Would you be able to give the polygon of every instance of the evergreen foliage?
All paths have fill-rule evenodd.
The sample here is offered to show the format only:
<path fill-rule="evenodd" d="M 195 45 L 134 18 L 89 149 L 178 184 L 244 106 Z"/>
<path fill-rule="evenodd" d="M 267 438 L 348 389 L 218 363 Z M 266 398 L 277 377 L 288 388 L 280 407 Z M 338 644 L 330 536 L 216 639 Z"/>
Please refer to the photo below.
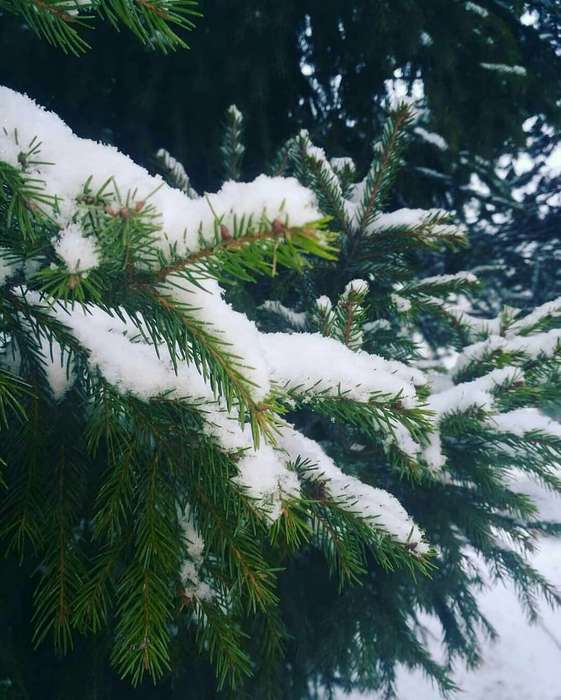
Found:
<path fill-rule="evenodd" d="M 149 166 L 160 141 L 185 164 L 198 189 L 216 189 L 223 174 L 216 145 L 222 137 L 219 115 L 235 100 L 247 116 L 245 172 L 253 178 L 272 157 L 277 148 L 302 127 L 332 154 L 352 156 L 363 173 L 369 164 L 369 145 L 381 131 L 385 112 L 395 94 L 413 96 L 420 114 L 407 153 L 408 167 L 391 192 L 391 205 L 452 210 L 469 225 L 472 247 L 456 257 L 439 256 L 430 260 L 432 273 L 476 268 L 488 287 L 483 312 L 497 314 L 502 303 L 527 308 L 558 296 L 558 177 L 535 177 L 546 154 L 558 146 L 561 38 L 559 4 L 548 0 L 508 3 L 498 0 L 471 2 L 388 0 L 346 4 L 333 0 L 273 2 L 246 0 L 241 6 L 228 0 L 203 0 L 204 18 L 190 38 L 194 50 L 161 57 L 144 46 L 171 49 L 173 23 L 147 37 L 145 33 L 160 16 L 138 26 L 153 5 L 130 3 L 133 13 L 104 13 L 105 3 L 82 4 L 71 22 L 63 22 L 57 31 L 74 32 L 80 48 L 87 37 L 87 14 L 124 20 L 140 31 L 142 43 L 123 40 L 106 21 L 95 29 L 104 52 L 91 52 L 78 62 L 47 46 L 22 25 L 21 16 L 11 17 L 9 8 L 29 9 L 23 18 L 36 25 L 47 12 L 47 28 L 51 27 L 50 3 L 4 3 L 0 26 L 0 40 L 10 60 L 0 65 L 0 82 L 33 95 L 59 112 L 84 135 L 112 142 Z M 520 153 L 535 159 L 532 171 L 520 173 L 512 164 Z M 194 9 L 188 5 L 172 6 L 175 11 Z M 535 122 L 529 132 L 523 128 L 529 119 Z M 481 259 L 494 260 L 482 267 Z"/>
<path fill-rule="evenodd" d="M 194 28 L 194 24 L 190 18 L 199 14 L 196 9 L 197 0 L 136 0 L 132 2 L 125 0 L 1 0 L 0 11 L 8 12 L 21 17 L 29 28 L 52 45 L 60 48 L 66 53 L 79 55 L 91 47 L 82 35 L 85 29 L 91 28 L 92 21 L 96 16 L 107 22 L 117 29 L 123 26 L 129 30 L 144 44 L 165 52 L 179 47 L 187 48 L 185 41 L 175 32 L 175 28 L 186 30 Z"/>
<path fill-rule="evenodd" d="M 110 149 L 77 139 L 61 122 L 20 95 L 1 90 L 6 126 L 0 137 L 1 305 L 0 406 L 3 483 L 0 529 L 7 555 L 3 580 L 1 673 L 9 696 L 43 698 L 108 697 L 324 697 L 339 687 L 392 691 L 397 662 L 424 669 L 444 692 L 453 688 L 451 665 L 458 657 L 477 664 L 479 632 L 494 633 L 475 601 L 486 569 L 494 579 L 512 579 L 531 617 L 538 594 L 557 604 L 560 596 L 526 561 L 537 532 L 558 533 L 560 524 L 538 520 L 534 503 L 516 488 L 520 472 L 555 490 L 561 490 L 556 464 L 561 454 L 561 427 L 544 415 L 560 395 L 561 303 L 547 304 L 528 314 L 505 307 L 497 317 L 481 318 L 466 303 L 479 287 L 471 273 L 422 277 L 425 256 L 464 246 L 464 234 L 445 212 L 404 209 L 383 213 L 408 137 L 413 116 L 406 105 L 391 114 L 361 181 L 351 161 L 328 160 L 304 132 L 285 144 L 272 166 L 276 176 L 226 183 L 218 193 L 198 198 L 170 154 L 161 154 L 174 190 Z M 230 108 L 222 151 L 226 175 L 241 180 L 241 115 Z M 441 620 L 449 664 L 439 665 L 426 653 L 419 613 L 429 612 Z M 453 349 L 460 352 L 451 370 L 448 360 Z"/>
<path fill-rule="evenodd" d="M 364 170 L 369 163 L 368 146 L 380 133 L 388 100 L 388 88 L 399 82 L 410 95 L 423 83 L 425 112 L 420 126 L 441 136 L 450 149 L 447 154 L 417 135 L 409 156 L 416 166 L 438 170 L 452 182 L 440 183 L 412 167 L 398 188 L 400 195 L 421 206 L 436 194 L 454 196 L 454 206 L 465 198 L 476 155 L 489 159 L 524 143 L 523 121 L 540 113 L 554 128 L 559 122 L 559 6 L 549 0 L 505 3 L 499 0 L 476 2 L 381 0 L 351 4 L 331 0 L 245 1 L 241 6 L 228 0 L 205 0 L 199 5 L 204 17 L 189 38 L 193 50 L 160 57 L 101 25 L 95 28 L 103 52 L 89 52 L 78 63 L 50 49 L 6 15 L 0 22 L 0 36 L 6 51 L 14 60 L 0 74 L 1 83 L 36 96 L 46 105 L 57 110 L 85 136 L 107 139 L 145 163 L 162 144 L 184 163 L 197 186 L 205 189 L 216 188 L 221 176 L 217 145 L 222 136 L 221 116 L 234 101 L 248 118 L 246 172 L 254 177 L 285 140 L 303 127 L 333 155 L 351 155 Z M 481 64 L 521 66 L 526 75 L 486 69 Z M 520 23 L 522 12 L 534 13 L 539 20 L 532 26 Z M 32 63 L 24 60 L 30 53 L 36 58 Z"/>

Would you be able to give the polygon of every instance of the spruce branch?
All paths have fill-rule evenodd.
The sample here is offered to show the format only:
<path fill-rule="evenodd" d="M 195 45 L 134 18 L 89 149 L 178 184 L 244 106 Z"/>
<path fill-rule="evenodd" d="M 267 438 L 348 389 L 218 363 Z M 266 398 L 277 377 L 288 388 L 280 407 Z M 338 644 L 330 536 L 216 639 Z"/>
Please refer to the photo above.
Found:
<path fill-rule="evenodd" d="M 307 508 L 311 518 L 313 535 L 319 549 L 323 551 L 331 571 L 336 575 L 340 590 L 349 585 L 360 583 L 366 571 L 366 556 L 368 551 L 374 556 L 382 567 L 390 569 L 404 566 L 410 570 L 425 574 L 431 569 L 427 559 L 412 558 L 407 550 L 407 546 L 396 542 L 381 529 L 377 528 L 374 519 L 362 517 L 352 511 L 352 497 L 335 499 L 329 495 L 329 487 L 326 480 L 313 475 L 306 463 L 300 463 L 299 469 L 306 486 Z"/>
<path fill-rule="evenodd" d="M 46 446 L 44 438 L 38 441 L 34 436 L 46 434 L 46 419 L 39 398 L 39 386 L 37 381 L 32 387 L 32 392 L 26 412 L 28 420 L 6 435 L 2 451 L 4 461 L 8 466 L 6 482 L 8 487 L 7 493 L 0 507 L 0 515 L 1 521 L 0 536 L 6 544 L 5 549 L 7 554 L 14 552 L 21 562 L 29 546 L 35 552 L 40 551 L 44 542 L 46 513 L 43 495 L 42 453 Z M 13 458 L 18 443 L 26 446 L 16 463 Z"/>
<path fill-rule="evenodd" d="M 294 139 L 291 138 L 281 145 L 268 168 L 268 173 L 273 176 L 285 176 L 289 168 L 291 156 L 291 152 L 294 147 Z"/>
<path fill-rule="evenodd" d="M 246 612 L 253 614 L 259 611 L 266 613 L 276 604 L 278 599 L 275 590 L 275 575 L 277 571 L 265 558 L 255 538 L 258 531 L 263 529 L 263 525 L 254 520 L 244 497 L 236 494 L 235 490 L 230 488 L 227 500 L 218 499 L 200 489 L 193 491 L 194 499 L 198 521 L 202 530 L 208 534 L 206 541 L 209 551 L 220 553 L 226 564 L 224 573 L 229 590 L 240 597 Z M 235 515 L 241 505 L 244 513 L 251 518 L 245 527 L 232 531 Z"/>
<path fill-rule="evenodd" d="M 303 255 L 313 255 L 329 260 L 334 260 L 336 249 L 330 245 L 333 236 L 323 229 L 324 220 L 299 227 L 291 226 L 277 218 L 271 222 L 264 219 L 256 225 L 250 220 L 234 221 L 234 228 L 232 232 L 217 220 L 214 242 L 187 256 L 162 266 L 156 273 L 156 279 L 163 280 L 170 276 L 179 272 L 189 273 L 189 268 L 193 269 L 196 281 L 196 275 L 203 275 L 232 277 L 246 281 L 253 281 L 256 273 L 274 274 L 278 265 L 299 269 L 303 267 Z"/>
<path fill-rule="evenodd" d="M 246 678 L 252 675 L 251 659 L 244 648 L 244 643 L 247 636 L 232 617 L 224 613 L 220 606 L 196 599 L 185 601 L 185 607 L 191 609 L 199 650 L 207 653 L 216 670 L 219 689 L 228 688 L 232 690 L 238 689 Z"/>
<path fill-rule="evenodd" d="M 254 441 L 258 446 L 261 434 L 272 437 L 274 432 L 272 415 L 268 406 L 254 401 L 252 394 L 252 381 L 243 373 L 247 367 L 241 362 L 241 358 L 228 351 L 228 343 L 195 316 L 191 307 L 184 303 L 176 301 L 173 297 L 164 291 L 152 291 L 153 298 L 169 315 L 173 315 L 184 325 L 190 344 L 188 357 L 210 383 L 213 391 L 224 399 L 228 410 L 235 406 L 238 410 L 240 422 L 244 423 L 247 417 L 250 424 Z"/>
<path fill-rule="evenodd" d="M 81 585 L 84 571 L 84 561 L 76 541 L 83 477 L 83 457 L 75 447 L 67 443 L 58 447 L 57 468 L 54 478 L 52 501 L 49 505 L 46 527 L 55 533 L 55 537 L 48 542 L 42 562 L 40 580 L 34 592 L 34 612 L 33 616 L 34 630 L 33 642 L 36 646 L 43 642 L 48 634 L 52 634 L 56 650 L 66 653 L 73 646 L 72 625 L 73 608 L 78 591 Z"/>
<path fill-rule="evenodd" d="M 289 152 L 292 158 L 293 165 L 298 175 L 306 185 L 310 186 L 318 197 L 323 212 L 334 219 L 336 226 L 346 233 L 350 233 L 352 226 L 340 182 L 338 177 L 326 160 L 323 152 L 312 145 L 307 132 L 301 132 L 294 146 Z"/>
<path fill-rule="evenodd" d="M 160 148 L 156 154 L 156 158 L 171 184 L 185 193 L 189 198 L 196 199 L 198 195 L 191 185 L 190 179 L 182 163 L 175 158 L 164 148 Z"/>
<path fill-rule="evenodd" d="M 169 666 L 169 624 L 172 618 L 175 596 L 172 582 L 179 569 L 182 553 L 182 549 L 177 537 L 178 531 L 176 517 L 176 497 L 166 480 L 164 471 L 165 463 L 157 453 L 139 470 L 139 502 L 135 508 L 133 559 L 117 583 L 117 623 L 111 661 L 121 676 L 130 678 L 133 685 L 137 685 L 147 673 L 155 681 Z"/>
<path fill-rule="evenodd" d="M 397 660 L 425 670 L 446 691 L 453 687 L 444 669 L 429 657 L 419 629 L 418 610 L 436 615 L 443 625 L 448 656 L 478 661 L 478 628 L 493 634 L 474 597 L 483 578 L 465 549 L 475 550 L 497 576 L 514 580 L 531 614 L 540 591 L 557 604 L 558 593 L 526 563 L 536 533 L 558 533 L 560 525 L 541 520 L 532 499 L 512 489 L 513 470 L 556 492 L 561 486 L 556 467 L 561 455 L 558 425 L 537 412 L 561 399 L 561 345 L 555 346 L 556 335 L 535 335 L 558 326 L 557 304 L 524 315 L 508 310 L 488 321 L 464 313 L 448 297 L 477 290 L 475 282 L 464 274 L 416 279 L 426 253 L 459 246 L 463 236 L 443 212 L 380 212 L 400 157 L 402 130 L 393 120 L 388 126 L 366 181 L 356 186 L 349 162 L 329 160 L 302 137 L 286 145 L 276 166 L 313 187 L 332 228 L 353 242 L 351 212 L 365 218 L 353 256 L 338 260 L 311 193 L 294 180 L 228 184 L 231 193 L 247 195 L 246 216 L 236 216 L 236 204 L 219 193 L 207 199 L 213 214 L 164 184 L 155 199 L 137 193 L 159 187 L 142 169 L 112 153 L 124 170 L 84 179 L 78 168 L 72 196 L 59 210 L 53 164 L 42 167 L 39 138 L 23 145 L 15 131 L 0 134 L 12 165 L 0 165 L 0 259 L 3 293 L 0 298 L 0 460 L 5 466 L 5 490 L 0 509 L 0 534 L 8 550 L 35 571 L 35 640 L 53 637 L 60 650 L 70 649 L 75 634 L 103 633 L 115 671 L 136 685 L 172 671 L 177 679 L 184 665 L 204 654 L 216 673 L 216 686 L 257 697 L 293 689 L 295 646 L 309 679 L 329 691 L 347 671 L 367 687 L 392 688 Z M 488 352 L 477 345 L 465 349 L 464 367 L 443 377 L 460 383 L 441 390 L 426 382 L 419 368 L 440 369 L 441 349 L 464 345 L 492 334 L 501 338 Z M 251 323 L 256 307 L 297 317 L 293 332 L 309 327 L 322 333 L 278 333 L 278 323 L 268 318 L 267 333 Z M 137 28 L 147 41 L 155 25 L 141 18 L 145 11 L 163 21 L 170 4 L 135 1 Z M 252 330 L 239 344 L 231 329 L 238 322 Z M 230 155 L 239 155 L 239 123 L 230 138 Z M 120 192 L 117 182 L 136 182 L 140 189 Z M 313 211 L 312 223 L 292 226 L 306 211 Z M 64 248 L 69 225 L 77 255 Z M 91 268 L 79 264 L 93 248 Z M 508 539 L 517 550 L 514 558 L 503 546 Z M 239 159 L 230 166 L 239 177 Z"/>
<path fill-rule="evenodd" d="M 221 149 L 223 161 L 224 179 L 227 180 L 239 181 L 241 174 L 241 165 L 245 151 L 245 147 L 242 142 L 243 128 L 243 117 L 241 113 L 235 105 L 231 105 L 226 112 L 226 122 Z"/>
<path fill-rule="evenodd" d="M 88 43 L 84 40 L 79 32 L 89 27 L 92 15 L 86 14 L 80 15 L 81 11 L 88 12 L 93 10 L 93 3 L 74 0 L 2 0 L 2 7 L 13 14 L 20 15 L 28 26 L 38 35 L 44 38 L 52 45 L 60 48 L 65 52 L 77 56 L 85 52 L 89 47 Z"/>
<path fill-rule="evenodd" d="M 35 245 L 39 239 L 46 235 L 45 223 L 50 221 L 50 215 L 57 205 L 56 198 L 46 193 L 44 182 L 39 178 L 23 173 L 7 163 L 0 162 L 0 208 L 5 224 L 6 230 L 2 237 L 6 237 L 20 254 L 24 252 L 29 244 Z M 17 133 L 15 137 L 17 142 Z"/>
<path fill-rule="evenodd" d="M 115 0 L 41 0 L 2 0 L 0 7 L 13 14 L 21 16 L 28 26 L 36 33 L 47 40 L 50 44 L 76 56 L 81 55 L 90 48 L 90 44 L 82 37 L 82 31 L 92 29 L 95 15 L 107 21 L 117 29 L 122 25 L 129 29 L 144 45 L 166 52 L 178 48 L 189 48 L 185 42 L 175 29 L 186 31 L 195 28 L 191 18 L 199 16 L 196 0 Z"/>
<path fill-rule="evenodd" d="M 0 367 L 0 423 L 4 428 L 8 427 L 10 419 L 13 415 L 19 416 L 19 420 L 27 420 L 27 415 L 26 408 L 22 400 L 26 394 L 30 394 L 30 386 L 12 373 Z"/>
<path fill-rule="evenodd" d="M 365 180 L 364 190 L 357 219 L 357 230 L 363 232 L 373 220 L 382 207 L 400 166 L 400 160 L 405 143 L 406 132 L 413 120 L 414 116 L 411 106 L 406 103 L 402 103 L 391 113 L 384 127 L 380 142 L 375 145 L 375 156 Z"/>

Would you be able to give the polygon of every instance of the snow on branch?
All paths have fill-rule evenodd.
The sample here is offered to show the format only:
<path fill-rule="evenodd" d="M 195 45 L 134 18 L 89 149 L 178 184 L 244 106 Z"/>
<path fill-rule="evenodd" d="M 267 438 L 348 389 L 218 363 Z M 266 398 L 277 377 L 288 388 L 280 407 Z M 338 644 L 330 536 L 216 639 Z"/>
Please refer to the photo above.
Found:
<path fill-rule="evenodd" d="M 112 194 L 128 195 L 137 203 L 149 201 L 159 213 L 159 232 L 156 243 L 164 255 L 184 255 L 214 241 L 216 219 L 230 229 L 234 229 L 234 218 L 259 220 L 265 215 L 271 220 L 289 221 L 291 226 L 300 226 L 323 217 L 317 208 L 313 194 L 292 178 L 259 176 L 253 183 L 226 182 L 220 192 L 191 200 L 182 192 L 166 184 L 161 177 L 152 175 L 113 147 L 75 136 L 59 117 L 35 104 L 32 100 L 5 87 L 0 87 L 0 102 L 2 106 L 0 141 L 0 159 L 19 169 L 29 143 L 40 142 L 40 162 L 31 166 L 32 174 L 43 181 L 45 193 L 57 197 L 57 206 L 52 215 L 62 228 L 71 223 L 78 210 L 78 203 L 86 182 L 94 192 L 104 187 L 110 179 Z"/>
<path fill-rule="evenodd" d="M 468 412 L 472 409 L 477 409 L 488 412 L 494 408 L 496 395 L 503 386 L 519 383 L 523 380 L 524 376 L 521 368 L 509 366 L 495 369 L 485 375 L 470 382 L 465 382 L 431 394 L 427 400 L 427 408 L 434 413 L 435 424 L 434 429 L 428 436 L 428 442 L 422 452 L 422 456 L 429 467 L 436 471 L 441 470 L 447 461 L 442 449 L 441 436 L 441 422 L 443 418 L 451 414 Z"/>
<path fill-rule="evenodd" d="M 495 393 L 503 384 L 519 382 L 523 379 L 523 371 L 517 367 L 501 367 L 493 370 L 487 374 L 472 381 L 460 384 L 430 396 L 428 402 L 429 408 L 439 417 L 452 412 L 461 412 L 473 407 L 489 409 L 493 406 Z"/>
<path fill-rule="evenodd" d="M 510 325 L 507 331 L 507 335 L 511 336 L 519 334 L 524 335 L 542 329 L 542 325 L 552 321 L 561 317 L 561 298 L 558 298 L 545 303 L 537 307 L 524 317 L 518 319 Z"/>
<path fill-rule="evenodd" d="M 341 471 L 334 462 L 317 443 L 311 440 L 289 426 L 285 426 L 280 430 L 279 445 L 293 461 L 303 460 L 308 464 L 307 477 L 325 480 L 328 491 L 333 498 L 339 500 L 343 507 L 355 513 L 360 517 L 370 521 L 374 527 L 379 528 L 417 553 L 422 554 L 428 551 L 428 546 L 423 540 L 423 534 L 411 519 L 396 498 L 386 491 L 371 486 Z"/>
<path fill-rule="evenodd" d="M 520 77 L 525 77 L 527 73 L 526 68 L 522 66 L 518 65 L 512 65 L 492 63 L 483 62 L 479 64 L 486 70 L 496 72 L 501 74 L 514 75 Z"/>
<path fill-rule="evenodd" d="M 191 198 L 197 198 L 199 194 L 191 187 L 190 179 L 182 163 L 175 158 L 164 148 L 160 148 L 156 153 L 156 157 L 159 161 L 173 183 L 177 187 Z"/>
<path fill-rule="evenodd" d="M 309 391 L 336 396 L 343 395 L 356 401 L 367 403 L 373 394 L 381 393 L 393 396 L 399 395 L 403 404 L 408 407 L 417 406 L 415 385 L 424 385 L 426 380 L 421 371 L 396 361 L 392 361 L 364 352 L 354 352 L 338 341 L 318 334 L 302 333 L 294 334 L 273 333 L 261 335 L 261 345 L 270 368 L 272 380 L 280 386 L 304 393 Z"/>
<path fill-rule="evenodd" d="M 422 127 L 418 126 L 414 128 L 414 132 L 424 141 L 431 144 L 437 148 L 442 151 L 448 150 L 448 145 L 443 137 L 436 133 L 430 132 Z"/>
<path fill-rule="evenodd" d="M 511 433 L 518 436 L 524 436 L 530 433 L 538 432 L 558 438 L 561 438 L 561 424 L 551 419 L 544 415 L 538 410 L 534 408 L 520 408 L 504 413 L 499 413 L 489 416 L 488 421 L 489 425 L 495 430 L 500 432 Z"/>
<path fill-rule="evenodd" d="M 495 353 L 522 355 L 535 360 L 539 356 L 550 357 L 559 350 L 561 343 L 561 329 L 553 329 L 546 333 L 539 333 L 529 336 L 506 337 L 494 335 L 485 340 L 467 346 L 458 357 L 453 371 L 458 375 L 471 365 L 475 364 Z"/>
<path fill-rule="evenodd" d="M 305 312 L 299 312 L 287 307 L 277 300 L 267 300 L 259 307 L 266 311 L 271 312 L 279 316 L 290 325 L 293 329 L 304 329 L 306 326 L 307 320 Z"/>
<path fill-rule="evenodd" d="M 58 233 L 47 241 L 51 247 L 32 274 L 23 273 L 9 295 L 37 326 L 45 326 L 49 344 L 61 349 L 52 364 L 69 355 L 80 360 L 80 371 L 88 371 L 91 382 L 104 381 L 123 396 L 148 401 L 184 402 L 201 416 L 204 434 L 236 464 L 234 479 L 270 521 L 282 517 L 284 501 L 299 497 L 299 478 L 281 444 L 277 444 L 280 419 L 274 393 L 280 388 L 347 396 L 365 404 L 376 394 L 381 404 L 398 399 L 403 409 L 419 409 L 416 388 L 426 383 L 421 371 L 346 346 L 338 340 L 311 333 L 265 334 L 226 301 L 218 279 L 225 269 L 246 280 L 248 273 L 274 272 L 277 263 L 298 267 L 300 252 L 330 256 L 329 238 L 312 224 L 322 218 L 314 193 L 292 178 L 258 176 L 252 183 L 226 182 L 219 192 L 194 199 L 147 172 L 113 147 L 78 138 L 58 117 L 8 88 L 0 88 L 1 115 L 0 158 L 23 177 L 34 177 L 49 205 L 48 224 Z M 419 532 L 394 497 L 347 477 L 331 462 L 323 471 L 336 498 L 345 498 L 349 507 L 379 525 L 412 550 L 423 551 Z M 406 426 L 398 421 L 386 422 L 386 433 L 397 436 L 404 450 L 412 453 L 418 449 Z M 356 280 L 346 289 L 346 299 L 364 298 L 368 290 L 365 282 Z M 51 376 L 55 398 L 67 389 L 58 371 Z M 197 570 L 190 568 L 184 575 L 194 586 L 200 585 Z M 77 378 L 67 360 L 65 377 L 69 385 Z M 300 443 L 309 451 L 316 444 L 302 436 Z M 194 564 L 200 564 L 200 551 L 190 551 Z M 272 264 L 263 257 L 270 249 L 274 258 Z"/>

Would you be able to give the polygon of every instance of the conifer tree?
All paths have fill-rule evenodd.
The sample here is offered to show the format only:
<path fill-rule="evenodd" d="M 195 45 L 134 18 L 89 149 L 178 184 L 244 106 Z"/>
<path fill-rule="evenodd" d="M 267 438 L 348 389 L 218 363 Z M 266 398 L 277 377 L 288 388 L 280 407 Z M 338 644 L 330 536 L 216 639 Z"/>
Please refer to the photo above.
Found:
<path fill-rule="evenodd" d="M 425 649 L 418 614 L 427 611 L 440 619 L 450 663 L 460 657 L 477 664 L 479 632 L 493 633 L 475 600 L 486 568 L 494 579 L 512 579 L 531 617 L 538 594 L 559 603 L 559 594 L 526 560 L 537 532 L 558 532 L 559 524 L 539 520 L 533 502 L 516 487 L 519 473 L 560 491 L 556 464 L 561 454 L 561 426 L 543 414 L 560 395 L 561 300 L 525 313 L 506 307 L 497 318 L 479 318 L 468 305 L 479 284 L 471 273 L 423 277 L 424 254 L 464 245 L 464 233 L 444 211 L 384 210 L 406 145 L 413 114 L 406 104 L 391 113 L 362 180 L 350 158 L 328 159 L 303 131 L 283 146 L 268 174 L 243 182 L 242 118 L 237 109 L 229 109 L 222 151 L 226 181 L 216 194 L 196 195 L 181 165 L 165 150 L 158 155 L 173 188 L 110 147 L 77 138 L 59 118 L 5 87 L 0 90 L 1 304 L 0 407 L 3 480 L 0 532 L 6 552 L 2 676 L 13 697 L 33 696 L 40 678 L 42 697 L 195 697 L 321 698 L 338 687 L 392 690 L 396 663 L 424 669 L 444 693 L 454 687 L 449 666 L 436 664 Z M 44 667 L 56 669 L 46 685 Z"/>

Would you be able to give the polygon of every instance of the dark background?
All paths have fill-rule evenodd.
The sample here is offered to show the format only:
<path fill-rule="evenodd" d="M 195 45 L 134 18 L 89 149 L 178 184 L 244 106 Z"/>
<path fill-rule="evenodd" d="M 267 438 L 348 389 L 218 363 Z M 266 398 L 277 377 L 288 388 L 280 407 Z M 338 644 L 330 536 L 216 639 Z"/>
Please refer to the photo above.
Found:
<path fill-rule="evenodd" d="M 34 97 L 40 104 L 57 112 L 79 135 L 112 143 L 152 170 L 157 167 L 153 154 L 162 146 L 183 162 L 198 191 L 218 188 L 222 177 L 219 149 L 226 108 L 234 102 L 246 116 L 244 179 L 263 171 L 283 141 L 304 126 L 330 156 L 351 155 L 356 161 L 362 178 L 388 108 L 386 83 L 399 69 L 404 87 L 422 81 L 425 96 L 421 118 L 424 127 L 443 136 L 450 147 L 444 152 L 418 138 L 411 144 L 390 206 L 437 206 L 453 210 L 462 220 L 466 201 L 480 199 L 480 224 L 471 225 L 472 253 L 438 264 L 477 268 L 482 260 L 495 262 L 494 270 L 483 273 L 508 303 L 540 302 L 561 291 L 557 278 L 560 218 L 557 209 L 538 214 L 538 203 L 560 189 L 559 178 L 540 182 L 538 190 L 519 203 L 511 199 L 512 188 L 532 178 L 533 172 L 518 176 L 511 167 L 503 182 L 494 175 L 495 159 L 525 146 L 524 120 L 539 114 L 531 156 L 547 154 L 559 141 L 561 82 L 561 4 L 548 0 L 525 3 L 481 0 L 476 4 L 455 0 L 283 0 L 201 0 L 197 28 L 186 36 L 192 49 L 164 55 L 146 48 L 125 30 L 120 33 L 100 21 L 86 36 L 92 47 L 83 57 L 68 56 L 34 35 L 18 18 L 0 15 L 0 44 L 6 57 L 0 66 L 0 82 Z M 523 66 L 526 76 L 486 70 L 482 62 Z M 490 190 L 488 197 L 472 190 L 470 179 L 475 171 Z M 535 241 L 538 247 L 530 259 L 520 253 L 523 242 Z M 520 21 L 523 8 L 535 14 L 532 26 Z M 510 267 L 516 273 L 504 277 Z"/>

